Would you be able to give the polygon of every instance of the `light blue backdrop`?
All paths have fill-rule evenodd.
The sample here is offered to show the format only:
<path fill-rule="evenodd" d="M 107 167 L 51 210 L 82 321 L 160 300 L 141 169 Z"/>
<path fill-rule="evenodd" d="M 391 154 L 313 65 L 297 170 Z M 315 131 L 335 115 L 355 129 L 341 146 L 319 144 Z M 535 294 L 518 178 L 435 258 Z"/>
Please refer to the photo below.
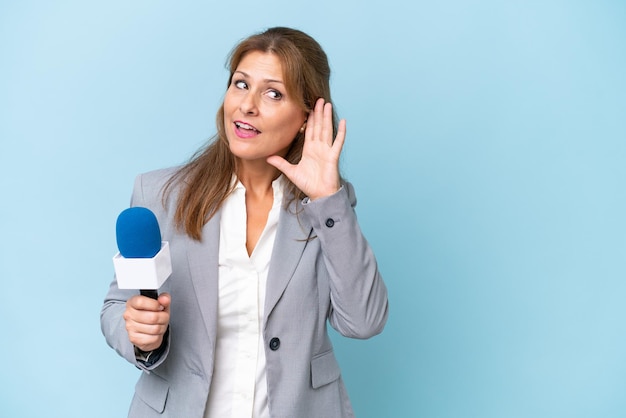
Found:
<path fill-rule="evenodd" d="M 348 139 L 343 160 L 344 173 L 357 187 L 361 225 L 376 251 L 390 292 L 391 316 L 384 334 L 366 342 L 333 337 L 358 418 L 626 417 L 626 3 L 622 1 L 399 1 L 266 1 L 208 2 L 141 0 L 108 2 L 0 0 L 0 265 L 1 269 L 0 336 L 0 417 L 125 417 L 138 372 L 107 347 L 99 329 L 99 309 L 113 272 L 111 258 L 115 251 L 114 224 L 118 213 L 127 206 L 135 174 L 185 161 L 214 131 L 214 116 L 226 85 L 225 56 L 239 39 L 269 26 L 286 25 L 303 29 L 321 42 L 331 58 L 335 104 L 348 123 Z"/>

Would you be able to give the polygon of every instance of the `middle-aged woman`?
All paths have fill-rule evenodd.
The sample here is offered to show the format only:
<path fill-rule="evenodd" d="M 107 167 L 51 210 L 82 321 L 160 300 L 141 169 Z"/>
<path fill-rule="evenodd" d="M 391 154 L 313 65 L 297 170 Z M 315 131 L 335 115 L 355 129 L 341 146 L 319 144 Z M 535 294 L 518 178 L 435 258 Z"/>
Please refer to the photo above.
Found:
<path fill-rule="evenodd" d="M 387 293 L 373 254 L 358 225 L 354 210 L 356 199 L 351 185 L 340 178 L 338 163 L 346 132 L 345 120 L 336 124 L 329 88 L 330 69 L 324 51 L 314 39 L 299 30 L 276 27 L 243 40 L 231 53 L 229 85 L 217 117 L 217 136 L 185 166 L 139 175 L 136 180 L 131 205 L 151 208 L 159 220 L 164 240 L 170 242 L 173 272 L 156 301 L 119 288 L 113 280 L 101 313 L 101 327 L 109 345 L 142 371 L 129 412 L 129 417 L 242 417 L 325 418 L 354 416 L 327 332 L 327 321 L 343 336 L 366 339 L 381 332 L 388 317 Z"/>

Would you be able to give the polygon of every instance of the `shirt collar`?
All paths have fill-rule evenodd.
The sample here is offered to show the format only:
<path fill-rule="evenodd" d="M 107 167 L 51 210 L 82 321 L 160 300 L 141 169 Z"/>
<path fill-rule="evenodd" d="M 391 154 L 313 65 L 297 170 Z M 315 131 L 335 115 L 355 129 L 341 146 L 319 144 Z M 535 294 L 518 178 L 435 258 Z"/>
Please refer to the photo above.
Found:
<path fill-rule="evenodd" d="M 273 187 L 275 202 L 278 198 L 282 199 L 287 183 L 286 177 L 281 173 L 278 178 L 272 181 L 272 189 Z M 231 180 L 231 185 L 235 184 L 234 185 L 233 190 L 244 190 L 245 192 L 245 187 L 243 185 L 234 173 Z"/>

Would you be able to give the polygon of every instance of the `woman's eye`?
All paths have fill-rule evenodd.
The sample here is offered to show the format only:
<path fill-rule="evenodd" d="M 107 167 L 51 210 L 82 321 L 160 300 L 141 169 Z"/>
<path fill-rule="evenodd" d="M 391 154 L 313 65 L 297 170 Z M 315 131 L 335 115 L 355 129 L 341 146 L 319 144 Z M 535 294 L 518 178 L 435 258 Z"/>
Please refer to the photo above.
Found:
<path fill-rule="evenodd" d="M 278 100 L 278 99 L 282 98 L 282 94 L 278 91 L 274 90 L 269 90 L 268 93 L 268 95 L 270 98 Z"/>
<path fill-rule="evenodd" d="M 239 80 L 233 83 L 235 86 L 236 87 L 240 89 L 244 89 L 247 88 L 247 85 L 245 81 Z"/>

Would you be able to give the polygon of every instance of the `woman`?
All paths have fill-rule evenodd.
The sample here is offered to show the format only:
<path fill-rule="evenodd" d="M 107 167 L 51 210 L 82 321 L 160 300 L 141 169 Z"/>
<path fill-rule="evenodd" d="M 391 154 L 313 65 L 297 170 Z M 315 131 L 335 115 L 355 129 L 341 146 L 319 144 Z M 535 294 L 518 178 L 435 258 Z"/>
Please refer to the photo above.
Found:
<path fill-rule="evenodd" d="M 147 173 L 136 179 L 131 205 L 148 207 L 157 215 L 164 239 L 170 242 L 173 272 L 156 300 L 119 289 L 113 280 L 102 311 L 100 324 L 109 345 L 142 371 L 130 409 L 130 417 L 274 417 L 295 418 L 318 417 L 349 417 L 353 414 L 327 332 L 327 321 L 344 336 L 365 339 L 381 332 L 387 319 L 387 293 L 370 248 L 358 227 L 353 207 L 356 202 L 352 186 L 341 179 L 337 165 L 346 133 L 345 120 L 337 124 L 330 101 L 329 68 L 326 56 L 317 42 L 301 31 L 277 27 L 245 39 L 231 53 L 229 82 L 222 107 L 217 114 L 217 137 L 184 167 Z"/>

